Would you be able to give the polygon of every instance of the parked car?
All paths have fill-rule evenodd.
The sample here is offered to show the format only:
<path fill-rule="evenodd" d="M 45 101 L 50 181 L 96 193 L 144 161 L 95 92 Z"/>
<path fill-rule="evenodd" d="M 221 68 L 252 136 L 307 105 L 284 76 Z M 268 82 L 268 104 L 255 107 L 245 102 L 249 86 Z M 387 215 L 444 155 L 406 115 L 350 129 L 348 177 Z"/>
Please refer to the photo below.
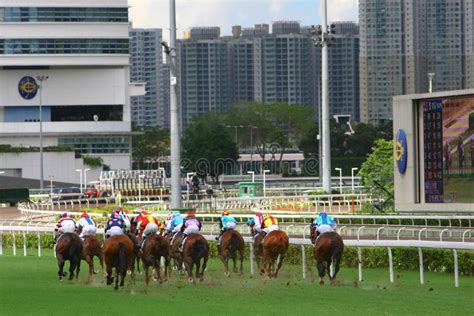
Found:
<path fill-rule="evenodd" d="M 110 192 L 106 191 L 102 189 L 99 181 L 94 181 L 88 183 L 84 196 L 87 198 L 95 198 L 108 197 L 111 195 Z"/>
<path fill-rule="evenodd" d="M 84 195 L 81 191 L 79 187 L 68 187 L 66 188 L 59 188 L 53 189 L 53 193 L 51 195 L 51 199 L 54 200 L 63 200 L 80 199 L 84 197 Z"/>

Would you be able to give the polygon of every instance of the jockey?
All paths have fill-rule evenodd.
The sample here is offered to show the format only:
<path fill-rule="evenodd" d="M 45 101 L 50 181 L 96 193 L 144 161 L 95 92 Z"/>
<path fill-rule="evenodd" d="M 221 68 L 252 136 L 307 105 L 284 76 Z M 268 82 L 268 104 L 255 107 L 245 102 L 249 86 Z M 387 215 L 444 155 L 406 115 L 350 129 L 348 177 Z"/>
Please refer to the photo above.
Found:
<path fill-rule="evenodd" d="M 175 212 L 169 216 L 167 221 L 166 223 L 167 233 L 176 233 L 180 231 L 182 226 L 184 222 L 184 218 L 179 212 Z"/>
<path fill-rule="evenodd" d="M 260 211 L 257 211 L 255 215 L 251 218 L 248 220 L 247 225 L 252 226 L 253 223 L 253 232 L 256 234 L 261 232 L 262 231 L 263 215 Z M 255 209 L 253 210 L 257 210 L 259 209 Z M 254 235 L 253 233 L 252 235 Z"/>
<path fill-rule="evenodd" d="M 96 233 L 96 227 L 94 221 L 90 218 L 88 214 L 84 212 L 81 216 L 81 219 L 77 222 L 76 227 L 76 228 L 81 230 L 81 232 L 79 236 L 83 239 L 86 236 L 95 235 Z"/>
<path fill-rule="evenodd" d="M 112 212 L 116 214 L 120 217 L 119 218 L 124 222 L 124 231 L 125 233 L 129 233 L 131 224 L 130 219 L 127 214 L 127 212 L 120 207 L 117 208 L 117 209 Z"/>
<path fill-rule="evenodd" d="M 143 247 L 145 241 L 148 236 L 152 235 L 157 234 L 160 226 L 160 222 L 145 210 L 141 210 L 139 217 L 137 217 L 138 223 L 139 224 L 137 224 L 139 237 L 143 238 L 142 239 L 142 245 Z"/>
<path fill-rule="evenodd" d="M 125 225 L 122 219 L 115 213 L 113 213 L 107 224 L 106 231 L 105 233 L 107 238 L 111 236 L 122 235 L 124 234 L 124 229 Z"/>
<path fill-rule="evenodd" d="M 56 225 L 55 230 L 55 238 L 54 242 L 55 244 L 60 235 L 64 234 L 65 233 L 74 233 L 76 227 L 75 222 L 67 213 L 63 213 L 60 218 L 60 219 Z"/>
<path fill-rule="evenodd" d="M 220 224 L 219 222 L 220 228 L 220 233 L 218 237 L 216 237 L 216 240 L 219 240 L 223 233 L 228 230 L 232 230 L 236 228 L 237 224 L 237 222 L 235 218 L 230 216 L 229 212 L 225 210 L 221 213 Z"/>
<path fill-rule="evenodd" d="M 182 251 L 184 243 L 188 235 L 194 233 L 198 233 L 201 229 L 202 225 L 200 221 L 196 218 L 194 212 L 189 212 L 187 215 L 181 228 L 181 232 L 183 232 L 184 236 L 181 243 L 179 247 L 179 251 Z"/>
<path fill-rule="evenodd" d="M 314 221 L 311 226 L 314 227 L 316 226 L 316 237 L 320 235 L 321 234 L 328 232 L 332 232 L 336 228 L 336 224 L 334 218 L 323 211 L 321 211 L 319 215 Z"/>
<path fill-rule="evenodd" d="M 277 219 L 268 213 L 265 213 L 263 216 L 262 221 L 261 228 L 265 235 L 273 231 L 275 231 L 279 230 L 278 223 Z"/>

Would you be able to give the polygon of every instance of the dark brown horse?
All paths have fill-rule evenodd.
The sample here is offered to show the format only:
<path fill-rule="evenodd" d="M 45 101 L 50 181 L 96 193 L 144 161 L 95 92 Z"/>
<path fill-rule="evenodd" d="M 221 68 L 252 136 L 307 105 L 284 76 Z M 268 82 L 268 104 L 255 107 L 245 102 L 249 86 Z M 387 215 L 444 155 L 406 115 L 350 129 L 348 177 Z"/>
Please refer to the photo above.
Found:
<path fill-rule="evenodd" d="M 106 279 L 108 285 L 112 284 L 114 280 L 114 277 L 112 277 L 112 270 L 115 266 L 115 289 L 119 289 L 118 288 L 119 275 L 121 277 L 120 286 L 124 286 L 124 280 L 128 269 L 131 269 L 133 263 L 134 257 L 133 251 L 134 246 L 130 238 L 126 235 L 110 236 L 104 243 L 103 252 L 107 275 Z"/>
<path fill-rule="evenodd" d="M 145 279 L 147 286 L 149 283 L 149 267 L 153 267 L 160 283 L 164 282 L 161 276 L 160 265 L 161 257 L 164 257 L 165 261 L 164 281 L 168 280 L 167 279 L 168 271 L 170 260 L 170 247 L 168 239 L 162 236 L 158 235 L 154 235 L 147 238 L 143 247 L 142 256 L 143 267 L 145 272 Z"/>
<path fill-rule="evenodd" d="M 128 235 L 132 242 L 134 246 L 134 260 L 132 260 L 132 265 L 131 269 L 133 273 L 135 270 L 135 263 L 136 265 L 137 270 L 140 274 L 140 263 L 141 251 L 140 246 L 141 240 L 135 235 L 137 228 L 137 223 L 138 225 L 137 219 L 133 217 L 130 222 L 130 231 Z"/>
<path fill-rule="evenodd" d="M 193 233 L 187 237 L 183 247 L 183 260 L 190 282 L 194 282 L 193 271 L 194 266 L 196 266 L 196 271 L 195 276 L 201 280 L 199 281 L 203 281 L 204 274 L 209 256 L 209 245 L 206 239 L 202 235 Z M 202 265 L 202 269 L 200 271 L 201 265 L 201 259 L 203 259 Z"/>
<path fill-rule="evenodd" d="M 338 272 L 340 267 L 340 263 L 344 247 L 343 241 L 339 234 L 335 232 L 327 232 L 322 234 L 317 238 L 314 249 L 314 255 L 317 262 L 317 268 L 319 273 L 320 283 L 321 285 L 325 284 L 323 279 L 327 270 L 329 277 L 331 283 L 334 283 L 335 278 Z M 335 264 L 334 265 L 334 273 L 335 274 L 331 275 L 330 270 L 331 263 Z"/>
<path fill-rule="evenodd" d="M 179 246 L 184 238 L 184 234 L 182 232 L 178 232 L 175 234 L 170 234 L 166 235 L 166 237 L 170 242 L 170 255 L 174 262 L 175 267 L 177 270 L 179 274 L 183 274 L 184 272 L 182 268 L 183 266 L 183 253 L 179 251 Z"/>
<path fill-rule="evenodd" d="M 83 255 L 83 245 L 82 241 L 78 235 L 74 233 L 63 233 L 59 238 L 56 244 L 55 250 L 59 269 L 58 274 L 60 282 L 66 274 L 64 273 L 64 269 L 65 261 L 70 260 L 69 275 L 69 280 L 72 280 L 74 277 L 74 269 L 76 272 L 76 278 L 77 280 L 80 269 L 80 262 Z"/>
<path fill-rule="evenodd" d="M 263 260 L 263 246 L 262 242 L 265 235 L 263 232 L 258 233 L 255 229 L 255 224 L 253 221 L 249 226 L 250 232 L 253 238 L 254 238 L 253 245 L 253 252 L 255 260 L 257 264 L 258 269 L 260 269 L 262 260 Z"/>
<path fill-rule="evenodd" d="M 263 243 L 263 262 L 261 270 L 261 274 L 267 273 L 269 278 L 275 277 L 276 278 L 281 267 L 285 256 L 289 246 L 289 240 L 288 236 L 285 232 L 281 231 L 272 231 L 264 238 Z M 278 264 L 275 270 L 275 265 L 278 259 Z"/>
<path fill-rule="evenodd" d="M 237 253 L 239 253 L 240 265 L 240 274 L 243 274 L 243 264 L 245 245 L 244 240 L 240 233 L 234 230 L 228 230 L 222 234 L 220 245 L 218 249 L 220 258 L 224 264 L 225 268 L 225 275 L 230 276 L 228 269 L 228 264 L 229 258 L 232 258 L 234 267 L 233 270 L 236 274 L 238 271 L 236 264 L 237 258 Z"/>
<path fill-rule="evenodd" d="M 92 235 L 88 236 L 84 236 L 83 247 L 83 259 L 88 263 L 89 267 L 88 280 L 87 282 L 90 283 L 92 279 L 92 276 L 94 272 L 94 261 L 93 259 L 95 255 L 99 260 L 102 269 L 103 271 L 103 260 L 102 247 L 101 243 L 97 237 Z"/>

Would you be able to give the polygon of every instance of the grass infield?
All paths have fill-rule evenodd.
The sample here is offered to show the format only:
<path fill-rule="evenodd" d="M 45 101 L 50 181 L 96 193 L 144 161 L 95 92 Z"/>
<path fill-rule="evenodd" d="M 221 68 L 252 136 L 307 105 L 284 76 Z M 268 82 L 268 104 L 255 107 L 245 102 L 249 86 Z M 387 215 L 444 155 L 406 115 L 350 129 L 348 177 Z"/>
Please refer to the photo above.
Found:
<path fill-rule="evenodd" d="M 146 289 L 143 275 L 137 275 L 133 282 L 128 275 L 125 286 L 117 291 L 104 283 L 102 273 L 95 275 L 92 284 L 86 285 L 87 267 L 83 261 L 78 282 L 58 281 L 56 261 L 51 251 L 45 250 L 42 257 L 32 256 L 13 256 L 8 249 L 0 259 L 0 315 L 145 315 L 151 312 L 162 315 L 321 315 L 469 315 L 474 309 L 474 277 L 460 277 L 460 287 L 455 289 L 453 275 L 446 273 L 425 273 L 425 285 L 420 285 L 418 271 L 397 271 L 395 284 L 388 281 L 388 269 L 364 269 L 365 282 L 357 282 L 358 270 L 342 268 L 339 277 L 339 284 L 335 286 L 326 285 L 321 286 L 317 283 L 315 267 L 311 267 L 306 280 L 302 279 L 300 266 L 283 265 L 281 276 L 275 280 L 249 275 L 248 261 L 245 261 L 245 273 L 243 277 L 234 274 L 228 279 L 223 274 L 223 265 L 217 260 L 211 260 L 203 283 L 189 284 L 187 278 L 173 274 L 167 283 L 161 284 L 154 282 Z"/>

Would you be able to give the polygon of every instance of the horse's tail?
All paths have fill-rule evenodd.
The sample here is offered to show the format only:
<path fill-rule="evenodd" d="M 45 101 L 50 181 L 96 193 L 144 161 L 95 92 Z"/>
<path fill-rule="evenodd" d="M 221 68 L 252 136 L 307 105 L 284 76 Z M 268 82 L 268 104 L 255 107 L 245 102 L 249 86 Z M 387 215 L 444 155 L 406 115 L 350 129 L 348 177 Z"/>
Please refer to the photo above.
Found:
<path fill-rule="evenodd" d="M 74 239 L 75 238 L 70 237 L 70 245 L 71 243 L 69 250 L 69 257 L 78 260 L 80 260 L 83 255 L 83 252 L 80 246 L 82 245 Z"/>
<path fill-rule="evenodd" d="M 119 251 L 118 262 L 118 266 L 117 264 L 118 270 L 122 273 L 124 273 L 126 271 L 127 265 L 127 255 L 126 251 L 125 246 L 121 241 L 118 246 Z"/>
<path fill-rule="evenodd" d="M 237 232 L 233 230 L 229 240 L 229 251 L 232 252 L 239 251 L 240 249 L 240 239 Z"/>
<path fill-rule="evenodd" d="M 343 251 L 344 245 L 342 241 L 342 239 L 337 233 L 333 233 L 335 234 L 331 241 L 331 248 L 332 258 L 330 258 L 334 261 L 340 261 Z"/>
<path fill-rule="evenodd" d="M 191 256 L 194 259 L 199 259 L 205 256 L 208 252 L 209 251 L 208 246 L 204 241 L 203 239 L 197 239 L 195 243 L 193 249 L 192 247 Z"/>

